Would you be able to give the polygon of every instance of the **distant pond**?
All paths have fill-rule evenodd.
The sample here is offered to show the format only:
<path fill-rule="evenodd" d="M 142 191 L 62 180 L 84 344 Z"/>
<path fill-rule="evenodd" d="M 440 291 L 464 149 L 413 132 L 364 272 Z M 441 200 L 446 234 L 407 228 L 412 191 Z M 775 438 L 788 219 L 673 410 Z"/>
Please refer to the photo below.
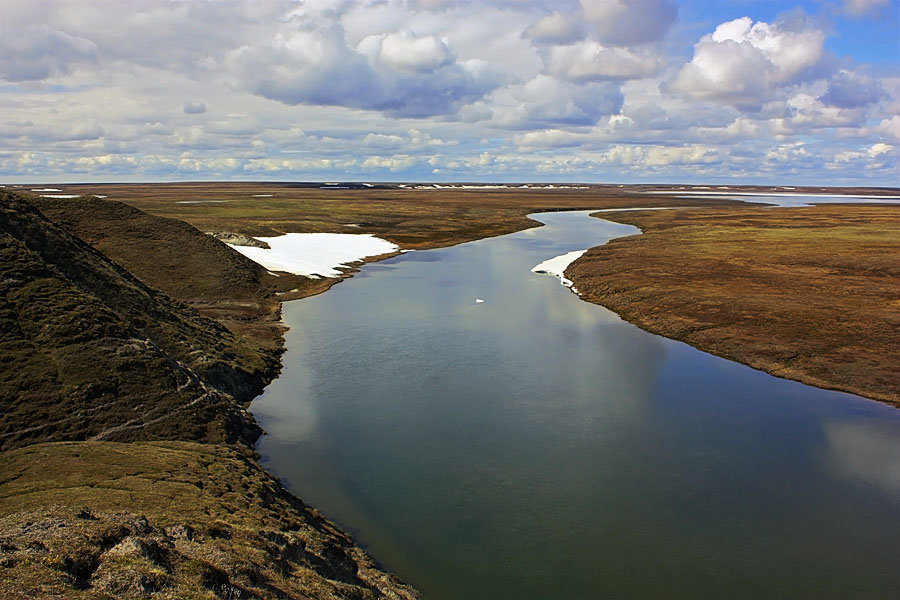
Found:
<path fill-rule="evenodd" d="M 637 232 L 636 228 L 589 217 L 590 211 L 533 215 L 544 227 L 438 250 L 412 252 L 369 266 L 323 295 L 284 304 L 284 318 L 289 327 L 283 373 L 251 407 L 267 433 L 258 444 L 266 466 L 308 502 L 351 532 L 377 559 L 433 600 L 651 598 L 900 598 L 900 411 L 870 400 L 782 380 L 646 332 L 601 307 L 580 300 L 554 278 L 529 272 L 543 260 Z"/>

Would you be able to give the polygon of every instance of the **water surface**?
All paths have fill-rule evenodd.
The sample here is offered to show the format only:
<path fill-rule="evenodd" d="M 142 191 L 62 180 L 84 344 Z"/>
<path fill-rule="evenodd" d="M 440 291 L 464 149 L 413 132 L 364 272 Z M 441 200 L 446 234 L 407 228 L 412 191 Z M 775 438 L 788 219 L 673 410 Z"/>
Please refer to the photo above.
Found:
<path fill-rule="evenodd" d="M 781 207 L 808 207 L 818 204 L 862 204 L 895 205 L 900 204 L 900 196 L 894 195 L 872 195 L 784 192 L 753 192 L 720 190 L 714 191 L 686 190 L 675 190 L 659 191 L 658 190 L 643 192 L 647 194 L 664 194 L 686 199 L 706 199 L 733 200 L 754 203 L 763 203 Z"/>
<path fill-rule="evenodd" d="M 259 443 L 265 464 L 303 498 L 352 531 L 372 555 L 435 599 L 742 598 L 900 598 L 900 411 L 862 398 L 782 380 L 637 329 L 602 307 L 583 302 L 551 277 L 531 274 L 529 269 L 548 258 L 637 232 L 637 228 L 592 218 L 582 212 L 537 214 L 545 227 L 439 250 L 413 252 L 363 268 L 360 274 L 322 295 L 284 304 L 288 333 L 284 372 L 251 407 L 268 434 Z"/>

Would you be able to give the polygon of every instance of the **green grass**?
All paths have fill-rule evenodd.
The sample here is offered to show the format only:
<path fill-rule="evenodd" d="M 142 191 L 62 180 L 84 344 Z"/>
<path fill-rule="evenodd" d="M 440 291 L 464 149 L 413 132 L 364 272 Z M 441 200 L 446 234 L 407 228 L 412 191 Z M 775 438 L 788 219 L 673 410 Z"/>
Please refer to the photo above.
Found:
<path fill-rule="evenodd" d="M 414 592 L 380 571 L 347 536 L 288 492 L 246 452 L 214 445 L 177 442 L 123 443 L 44 443 L 0 455 L 0 598 L 111 598 L 148 597 L 198 599 L 229 597 L 260 598 L 415 598 Z"/>
<path fill-rule="evenodd" d="M 895 404 L 900 403 L 900 382 L 895 373 L 900 359 L 900 206 L 824 206 L 807 208 L 724 210 L 720 209 L 622 214 L 611 218 L 642 227 L 644 235 L 617 240 L 588 252 L 566 271 L 585 299 L 600 303 L 650 331 L 687 342 L 696 347 L 786 377 L 822 387 L 843 390 Z"/>
<path fill-rule="evenodd" d="M 0 361 L 4 366 L 0 379 L 0 448 L 5 449 L 42 441 L 91 439 L 187 439 L 219 442 L 255 439 L 255 426 L 237 403 L 250 401 L 261 389 L 267 374 L 266 356 L 217 322 L 151 288 L 87 244 L 45 218 L 26 199 L 3 191 L 0 195 Z"/>

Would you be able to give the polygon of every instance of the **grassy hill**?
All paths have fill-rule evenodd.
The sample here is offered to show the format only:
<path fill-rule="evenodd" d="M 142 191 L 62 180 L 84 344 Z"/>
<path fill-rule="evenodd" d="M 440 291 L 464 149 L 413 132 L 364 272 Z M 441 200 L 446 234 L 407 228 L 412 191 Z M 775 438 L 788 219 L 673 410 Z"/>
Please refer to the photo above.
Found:
<path fill-rule="evenodd" d="M 282 344 L 279 291 L 297 290 L 299 296 L 324 289 L 322 282 L 287 274 L 273 275 L 259 265 L 183 221 L 152 215 L 119 202 L 86 196 L 76 199 L 32 198 L 31 202 L 47 217 L 68 232 L 85 241 L 150 286 L 214 319 L 245 340 L 248 345 L 256 344 L 258 359 L 266 363 L 265 369 L 276 372 Z"/>
<path fill-rule="evenodd" d="M 180 222 L 149 216 L 118 203 L 82 198 L 62 205 L 0 190 L 0 531 L 0 598 L 416 598 L 416 592 L 382 571 L 347 536 L 292 495 L 258 465 L 251 445 L 260 432 L 244 407 L 277 372 L 280 348 L 275 291 L 264 271 L 219 242 Z M 241 301 L 248 310 L 234 311 L 232 303 Z M 210 318 L 218 304 L 223 320 Z M 263 335 L 241 335 L 241 322 L 247 330 Z M 191 272 L 204 274 L 187 283 Z M 187 303 L 206 309 L 205 316 Z"/>
<path fill-rule="evenodd" d="M 221 442 L 254 439 L 256 426 L 234 399 L 251 397 L 262 386 L 264 363 L 253 350 L 223 326 L 144 284 L 97 250 L 47 219 L 26 198 L 0 191 L 0 359 L 3 367 L 0 382 L 0 448 L 7 449 L 41 441 L 96 439 L 187 439 Z"/>

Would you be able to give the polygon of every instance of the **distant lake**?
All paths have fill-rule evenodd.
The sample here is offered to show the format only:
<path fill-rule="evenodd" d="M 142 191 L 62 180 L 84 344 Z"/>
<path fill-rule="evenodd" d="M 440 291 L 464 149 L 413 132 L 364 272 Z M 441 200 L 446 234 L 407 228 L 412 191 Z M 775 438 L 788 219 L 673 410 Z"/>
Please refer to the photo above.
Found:
<path fill-rule="evenodd" d="M 703 191 L 693 190 L 671 190 L 669 191 L 649 191 L 643 193 L 650 194 L 664 194 L 686 199 L 724 199 L 767 204 L 783 207 L 793 207 L 810 206 L 814 204 L 889 204 L 896 205 L 900 204 L 900 196 L 894 195 L 865 195 L 781 192 Z"/>
<path fill-rule="evenodd" d="M 283 373 L 251 407 L 267 433 L 258 444 L 266 465 L 304 499 L 353 533 L 374 557 L 432 598 L 442 600 L 649 598 L 899 598 L 900 587 L 900 411 L 862 398 L 785 381 L 640 330 L 604 308 L 580 300 L 553 277 L 532 274 L 529 269 L 547 259 L 638 230 L 576 212 L 533 215 L 544 227 L 438 250 L 412 252 L 364 267 L 359 274 L 322 295 L 284 304 L 284 318 L 289 327 Z"/>

